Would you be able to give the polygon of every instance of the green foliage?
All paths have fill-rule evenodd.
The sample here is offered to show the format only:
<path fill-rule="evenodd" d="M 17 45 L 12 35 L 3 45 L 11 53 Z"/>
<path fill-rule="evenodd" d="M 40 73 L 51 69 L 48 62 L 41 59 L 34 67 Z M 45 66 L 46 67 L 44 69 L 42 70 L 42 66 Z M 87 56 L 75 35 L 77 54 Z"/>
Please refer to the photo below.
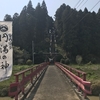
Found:
<path fill-rule="evenodd" d="M 92 62 L 90 61 L 86 64 L 88 65 L 92 65 Z"/>
<path fill-rule="evenodd" d="M 58 51 L 62 56 L 64 59 L 66 56 L 66 51 L 65 51 L 59 46 L 57 46 L 57 49 Z"/>
<path fill-rule="evenodd" d="M 67 64 L 70 64 L 70 62 L 69 58 L 62 58 L 60 61 L 61 63 L 69 65 Z"/>
<path fill-rule="evenodd" d="M 69 58 L 66 58 L 65 60 L 65 64 L 68 64 L 66 65 L 70 64 L 70 62 Z"/>
<path fill-rule="evenodd" d="M 97 96 L 100 94 L 100 81 L 94 81 L 92 84 L 91 89 L 92 87 L 92 95 Z"/>
<path fill-rule="evenodd" d="M 0 96 L 3 97 L 8 96 L 8 88 L 4 88 L 0 90 Z"/>
<path fill-rule="evenodd" d="M 24 59 L 18 59 L 18 64 L 24 64 Z"/>
<path fill-rule="evenodd" d="M 79 64 L 80 65 L 82 61 L 82 56 L 78 55 L 77 54 L 76 59 L 77 64 Z"/>
<path fill-rule="evenodd" d="M 13 54 L 14 64 L 25 64 L 28 58 L 29 59 L 30 58 L 30 54 L 25 50 L 21 50 L 20 47 L 17 47 L 13 46 Z"/>
<path fill-rule="evenodd" d="M 61 63 L 65 63 L 65 60 L 63 59 L 60 60 Z"/>
<path fill-rule="evenodd" d="M 34 62 L 37 64 L 41 63 L 45 61 L 45 56 L 44 56 L 42 51 L 41 51 L 36 55 L 35 56 Z"/>
<path fill-rule="evenodd" d="M 48 41 L 49 35 L 49 31 L 50 29 L 53 33 L 54 30 L 56 35 L 57 33 L 57 45 L 58 47 L 56 47 L 61 55 L 62 55 L 64 59 L 66 55 L 67 57 L 69 53 L 70 57 L 69 56 L 71 62 L 75 62 L 77 60 L 75 59 L 77 55 L 81 55 L 84 63 L 87 63 L 91 61 L 92 63 L 96 63 L 100 62 L 100 33 L 100 8 L 97 13 L 93 12 L 89 12 L 86 7 L 84 10 L 85 11 L 80 10 L 78 11 L 75 9 L 73 9 L 69 6 L 65 4 L 62 4 L 57 10 L 55 14 L 55 20 L 54 22 L 53 18 L 48 15 L 47 7 L 45 1 L 43 0 L 42 4 L 38 3 L 39 4 L 35 7 L 37 8 L 33 8 L 31 0 L 30 0 L 27 6 L 24 6 L 20 14 L 16 13 L 12 16 L 14 17 L 12 19 L 11 15 L 6 14 L 4 18 L 5 21 L 13 21 L 13 45 L 19 47 L 24 50 L 28 51 L 29 54 L 32 54 L 32 42 L 33 40 L 35 45 L 34 47 L 34 51 L 37 53 L 41 52 L 40 51 L 44 52 L 48 52 L 49 46 L 50 46 Z M 30 58 L 26 57 L 28 58 L 22 57 L 21 56 L 23 55 L 23 51 L 21 50 L 14 60 L 14 63 L 18 63 L 16 59 L 22 59 L 24 58 L 25 62 Z M 43 60 L 40 57 L 41 61 Z M 62 48 L 60 50 L 59 47 Z M 31 55 L 30 60 L 32 57 Z M 37 55 L 36 58 L 38 58 Z M 92 55 L 94 56 L 89 56 Z"/>
<path fill-rule="evenodd" d="M 18 59 L 18 57 L 25 60 L 24 62 L 28 61 L 27 60 L 26 57 L 21 57 L 22 55 L 24 56 L 26 56 L 26 54 L 24 55 L 23 54 L 24 51 L 22 50 L 28 51 L 29 54 L 32 54 L 32 42 L 33 40 L 35 44 L 35 48 L 34 49 L 36 53 L 37 53 L 41 52 L 39 51 L 48 52 L 49 44 L 49 42 L 45 42 L 46 38 L 49 38 L 49 33 L 48 35 L 49 30 L 53 28 L 54 27 L 54 23 L 53 18 L 48 15 L 48 13 L 45 1 L 42 2 L 42 4 L 38 3 L 39 4 L 35 7 L 37 8 L 33 8 L 32 2 L 33 1 L 29 0 L 29 4 L 28 2 L 27 6 L 24 6 L 20 14 L 16 13 L 12 16 L 14 17 L 12 19 L 11 15 L 6 14 L 4 18 L 5 21 L 13 21 L 13 45 L 17 47 L 20 47 L 21 51 L 17 51 L 19 52 L 19 55 L 17 55 L 17 58 L 14 59 L 14 63 L 16 64 L 18 63 L 16 59 Z M 31 56 L 30 60 L 32 58 Z M 16 47 L 15 49 L 17 49 Z"/>
<path fill-rule="evenodd" d="M 55 57 L 55 61 L 60 62 L 61 59 L 63 58 L 62 55 L 58 55 L 56 56 Z"/>
<path fill-rule="evenodd" d="M 4 21 L 12 21 L 13 20 L 11 16 L 11 15 L 6 14 L 4 18 Z"/>
<path fill-rule="evenodd" d="M 93 63 L 95 63 L 100 62 L 100 60 L 96 58 L 100 57 L 100 52 L 99 54 L 100 46 L 100 28 L 100 9 L 97 14 L 94 12 L 90 12 L 85 8 L 83 12 L 80 10 L 81 11 L 76 11 L 76 9 L 73 9 L 69 6 L 64 5 L 66 4 L 62 4 L 57 10 L 55 16 L 55 23 L 56 29 L 58 33 L 58 40 L 59 38 L 58 44 L 63 50 L 70 54 L 70 59 L 75 62 L 75 59 L 77 55 L 81 55 L 83 59 L 83 61 L 85 64 L 87 60 L 92 62 Z M 91 54 L 95 56 L 96 57 L 90 57 L 90 60 L 88 60 L 88 57 L 86 56 Z M 83 19 L 82 19 L 85 15 L 84 19 Z M 82 20 L 80 22 L 81 18 Z"/>
<path fill-rule="evenodd" d="M 87 73 L 86 77 L 88 81 L 92 82 L 91 83 L 92 95 L 97 96 L 100 94 L 100 64 L 95 64 L 87 65 L 88 64 L 80 66 L 78 65 L 70 65 L 73 67 L 79 69 L 77 70 L 81 70 Z"/>
<path fill-rule="evenodd" d="M 86 63 L 91 62 L 92 64 L 99 63 L 99 60 L 100 58 L 92 54 L 90 54 L 85 57 L 85 61 Z"/>
<path fill-rule="evenodd" d="M 15 82 L 15 78 L 14 74 L 22 70 L 24 70 L 31 67 L 30 65 L 14 65 L 13 67 L 12 76 L 7 80 L 0 82 L 0 95 L 1 97 L 8 96 L 8 90 L 10 89 L 8 89 L 11 83 Z M 32 65 L 32 67 L 33 67 L 33 66 Z"/>
<path fill-rule="evenodd" d="M 32 60 L 28 59 L 26 62 L 27 65 L 32 65 Z"/>

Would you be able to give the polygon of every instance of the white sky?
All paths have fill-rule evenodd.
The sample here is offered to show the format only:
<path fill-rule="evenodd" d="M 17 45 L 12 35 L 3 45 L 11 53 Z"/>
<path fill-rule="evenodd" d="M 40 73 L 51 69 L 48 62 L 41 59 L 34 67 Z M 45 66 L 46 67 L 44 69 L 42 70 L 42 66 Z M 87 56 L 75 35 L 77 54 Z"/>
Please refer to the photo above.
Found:
<path fill-rule="evenodd" d="M 0 5 L 1 3 L 0 8 L 0 21 L 3 21 L 5 15 L 8 14 L 12 16 L 15 14 L 13 13 L 19 13 L 19 15 L 24 6 L 28 4 L 29 0 L 0 0 Z M 45 0 L 47 6 L 48 12 L 49 15 L 53 17 L 54 17 L 54 15 L 56 11 L 60 6 L 61 5 L 64 3 L 67 5 L 68 5 L 72 8 L 74 8 L 76 4 L 77 4 L 79 0 Z M 82 3 L 78 8 L 78 4 L 76 7 L 78 11 L 80 9 L 84 10 L 85 7 L 90 11 L 97 2 L 100 1 L 100 0 L 87 0 L 89 1 L 85 0 L 80 0 L 80 1 L 79 5 L 82 1 Z M 31 0 L 34 8 L 37 6 L 38 2 L 42 3 L 43 0 Z M 100 7 L 100 3 L 98 3 L 98 4 L 92 11 L 98 12 L 98 10 Z M 87 2 L 83 7 L 82 5 L 87 1 Z"/>

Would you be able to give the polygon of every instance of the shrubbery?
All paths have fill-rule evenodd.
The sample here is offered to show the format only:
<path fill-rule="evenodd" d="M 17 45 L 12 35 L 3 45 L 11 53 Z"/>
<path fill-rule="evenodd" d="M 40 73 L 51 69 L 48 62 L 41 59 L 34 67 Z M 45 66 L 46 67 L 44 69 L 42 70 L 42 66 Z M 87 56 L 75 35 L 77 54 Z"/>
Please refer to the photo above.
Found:
<path fill-rule="evenodd" d="M 30 59 L 30 55 L 28 51 L 27 53 L 27 51 L 23 49 L 22 48 L 22 51 L 20 47 L 13 46 L 13 63 L 17 65 L 18 64 L 25 64 L 28 59 Z"/>
<path fill-rule="evenodd" d="M 27 65 L 31 65 L 32 64 L 32 60 L 28 59 L 26 62 Z"/>
<path fill-rule="evenodd" d="M 17 63 L 21 65 L 24 64 L 24 59 L 21 59 L 21 58 L 17 60 Z"/>
<path fill-rule="evenodd" d="M 60 62 L 63 63 L 64 63 L 64 59 L 61 59 Z"/>
<path fill-rule="evenodd" d="M 97 96 L 100 94 L 100 81 L 94 81 L 91 86 L 92 91 L 92 95 Z"/>
<path fill-rule="evenodd" d="M 69 58 L 65 58 L 64 60 L 64 58 L 60 60 L 61 63 L 69 65 L 67 64 L 70 64 L 70 62 Z"/>
<path fill-rule="evenodd" d="M 1 97 L 8 96 L 8 88 L 5 87 L 5 88 L 0 89 L 0 95 Z"/>
<path fill-rule="evenodd" d="M 82 61 L 82 56 L 78 55 L 76 57 L 76 61 L 78 65 L 80 65 Z"/>

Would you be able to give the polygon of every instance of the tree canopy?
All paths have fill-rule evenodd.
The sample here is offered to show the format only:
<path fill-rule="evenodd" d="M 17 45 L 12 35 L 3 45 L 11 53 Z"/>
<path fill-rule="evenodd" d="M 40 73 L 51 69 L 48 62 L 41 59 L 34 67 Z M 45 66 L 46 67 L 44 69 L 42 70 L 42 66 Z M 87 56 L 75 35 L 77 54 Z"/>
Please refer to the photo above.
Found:
<path fill-rule="evenodd" d="M 55 16 L 55 25 L 58 32 L 59 42 L 58 40 L 58 45 L 66 51 L 68 57 L 68 55 L 70 55 L 70 59 L 75 61 L 75 57 L 78 55 L 81 55 L 83 58 L 84 62 L 88 62 L 91 61 L 95 62 L 99 61 L 100 53 L 99 54 L 100 46 L 100 20 L 99 9 L 98 13 L 93 12 L 89 12 L 86 7 L 84 10 L 84 11 L 79 10 L 78 12 L 76 9 L 73 9 L 69 6 L 67 6 L 64 4 L 60 6 L 61 7 L 57 9 Z"/>
<path fill-rule="evenodd" d="M 84 59 L 81 59 L 85 62 L 89 62 L 90 61 L 95 62 L 99 62 L 100 60 L 100 51 L 99 53 L 100 47 L 100 8 L 97 13 L 93 12 L 89 12 L 86 7 L 83 12 L 82 10 L 77 11 L 77 10 L 70 7 L 69 5 L 63 4 L 59 7 L 55 13 L 55 20 L 53 20 L 53 18 L 48 15 L 48 12 L 46 4 L 44 0 L 43 0 L 42 4 L 38 3 L 35 9 L 33 6 L 31 0 L 30 0 L 26 7 L 24 6 L 20 14 L 16 13 L 15 13 L 12 18 L 11 15 L 6 14 L 4 18 L 5 21 L 13 21 L 13 45 L 16 46 L 20 47 L 20 49 L 28 51 L 31 56 L 32 54 L 32 41 L 34 41 L 35 51 L 35 53 L 39 54 L 41 52 L 49 52 L 49 30 L 54 31 L 57 36 L 57 47 L 58 49 L 61 48 L 59 51 L 62 55 L 61 50 L 66 54 L 66 57 L 70 59 L 70 61 L 74 62 L 77 55 L 79 55 Z M 35 57 L 38 58 L 40 58 L 39 57 Z M 42 59 L 42 61 L 44 60 L 40 57 Z"/>

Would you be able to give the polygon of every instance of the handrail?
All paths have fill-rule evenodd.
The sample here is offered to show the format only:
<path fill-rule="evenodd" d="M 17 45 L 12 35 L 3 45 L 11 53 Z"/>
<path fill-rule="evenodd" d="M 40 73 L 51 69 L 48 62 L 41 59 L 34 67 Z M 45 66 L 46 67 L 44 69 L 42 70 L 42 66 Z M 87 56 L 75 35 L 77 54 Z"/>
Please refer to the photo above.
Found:
<path fill-rule="evenodd" d="M 84 98 L 86 98 L 87 94 L 91 94 L 91 83 L 87 81 L 84 80 L 74 74 L 74 73 L 71 72 L 70 70 L 69 70 L 64 67 L 63 67 L 63 65 L 60 64 L 60 63 L 55 63 L 55 65 L 59 68 L 71 79 L 71 81 L 73 81 L 76 84 L 78 85 L 78 90 L 80 90 L 80 87 L 84 93 Z M 88 89 L 87 89 L 88 86 Z M 89 89 L 89 90 L 88 90 Z"/>
<path fill-rule="evenodd" d="M 10 84 L 9 92 L 9 96 L 12 96 L 10 97 L 15 96 L 15 100 L 18 100 L 18 95 L 21 91 L 23 94 L 25 93 L 24 88 L 25 90 L 25 86 L 28 82 L 32 82 L 30 83 L 33 84 L 33 77 L 37 77 L 37 74 L 41 74 L 39 73 L 44 70 L 47 66 L 49 63 L 47 62 L 43 62 L 45 63 L 42 63 L 38 65 L 37 65 L 35 70 L 32 69 L 35 67 L 29 68 L 27 69 L 19 72 L 15 74 L 14 75 L 16 79 L 15 78 L 15 82 Z M 29 71 L 29 72 L 26 76 L 25 74 Z M 20 79 L 19 76 L 23 77 Z"/>
<path fill-rule="evenodd" d="M 71 67 L 72 66 L 70 66 L 57 62 L 59 64 L 63 66 L 64 66 L 73 73 L 73 71 L 77 73 L 77 77 L 78 75 L 80 78 L 81 74 L 83 76 L 83 80 L 86 81 L 86 72 L 81 71 Z"/>

